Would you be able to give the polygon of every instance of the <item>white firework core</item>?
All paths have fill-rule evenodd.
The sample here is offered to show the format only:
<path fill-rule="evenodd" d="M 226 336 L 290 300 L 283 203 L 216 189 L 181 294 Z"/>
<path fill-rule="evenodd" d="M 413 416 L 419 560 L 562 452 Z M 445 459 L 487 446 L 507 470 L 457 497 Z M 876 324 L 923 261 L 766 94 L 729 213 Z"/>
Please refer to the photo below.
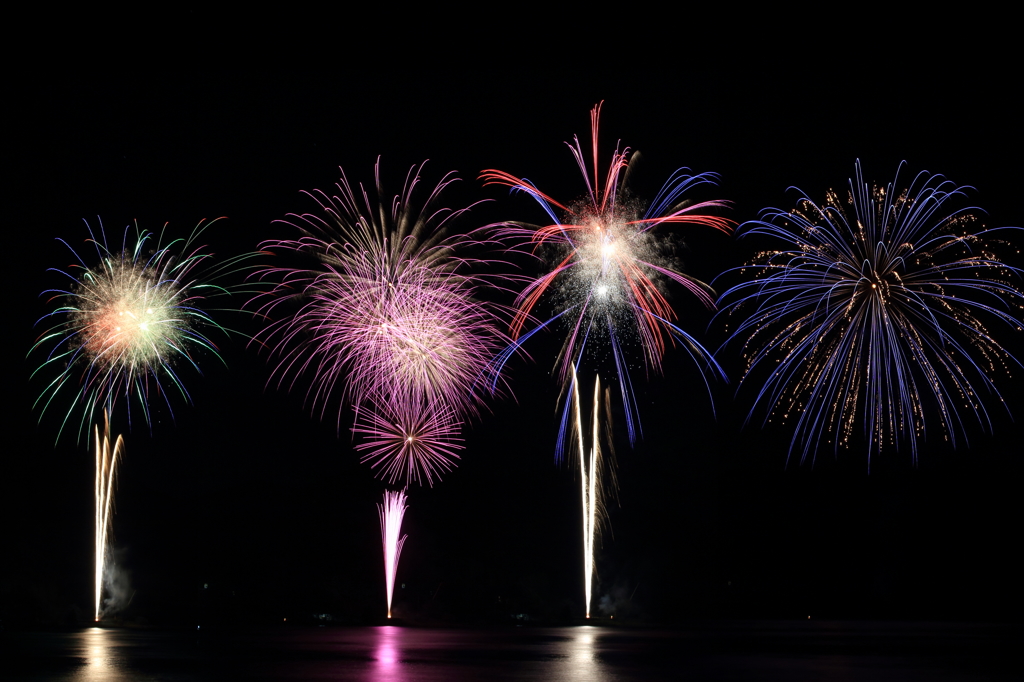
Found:
<path fill-rule="evenodd" d="M 101 268 L 89 271 L 81 280 L 77 294 L 73 325 L 80 329 L 80 343 L 93 364 L 105 367 L 108 371 L 134 373 L 140 369 L 165 364 L 169 348 L 181 348 L 188 322 L 180 308 L 179 289 L 174 282 L 160 282 L 156 273 L 131 262 L 125 257 L 119 262 L 106 261 Z"/>

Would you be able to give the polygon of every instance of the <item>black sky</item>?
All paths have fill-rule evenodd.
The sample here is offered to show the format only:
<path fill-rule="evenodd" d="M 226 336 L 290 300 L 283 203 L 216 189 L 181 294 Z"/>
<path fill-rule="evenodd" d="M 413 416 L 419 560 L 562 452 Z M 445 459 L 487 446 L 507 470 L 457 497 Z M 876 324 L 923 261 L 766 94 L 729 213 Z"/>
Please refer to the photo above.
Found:
<path fill-rule="evenodd" d="M 299 190 L 332 186 L 342 166 L 351 180 L 369 181 L 377 155 L 394 187 L 412 164 L 428 159 L 427 181 L 455 169 L 464 180 L 448 200 L 454 205 L 492 198 L 461 223 L 467 228 L 504 218 L 541 220 L 531 202 L 480 185 L 477 173 L 491 167 L 528 177 L 553 196 L 572 201 L 584 188 L 563 141 L 588 133 L 588 109 L 602 99 L 603 161 L 618 140 L 644 154 L 636 189 L 649 197 L 677 166 L 720 173 L 720 185 L 702 196 L 733 201 L 732 219 L 743 223 L 765 206 L 790 207 L 795 185 L 814 197 L 845 183 L 859 157 L 869 178 L 888 183 L 901 160 L 976 188 L 970 200 L 988 211 L 988 225 L 1021 225 L 1019 112 L 1003 79 L 1010 67 L 981 58 L 922 62 L 912 55 L 860 62 L 833 51 L 818 56 L 755 58 L 734 67 L 683 60 L 668 66 L 534 72 L 421 67 L 396 78 L 384 69 L 355 76 L 325 70 L 236 70 L 70 73 L 27 81 L 23 91 L 26 119 L 9 141 L 11 263 L 14 310 L 8 321 L 8 395 L 2 528 L 9 544 L 0 571 L 0 617 L 5 621 L 60 621 L 74 604 L 87 611 L 90 597 L 92 455 L 70 438 L 55 445 L 56 420 L 31 409 L 42 384 L 28 379 L 40 356 L 25 358 L 49 304 L 39 296 L 69 259 L 56 237 L 84 247 L 84 219 L 118 230 L 131 221 L 186 233 L 202 219 L 227 216 L 207 233 L 211 248 L 223 258 L 253 250 L 265 238 L 291 236 L 271 221 L 311 207 Z M 617 597 L 621 612 L 658 620 L 681 616 L 1014 618 L 1019 611 L 1019 458 L 1024 397 L 1018 373 L 997 379 L 1018 422 L 996 412 L 994 436 L 969 426 L 971 448 L 926 442 L 915 467 L 907 451 L 883 452 L 868 475 L 864 451 L 821 452 L 814 467 L 786 463 L 786 429 L 741 428 L 749 403 L 729 386 L 715 387 L 715 414 L 678 348 L 666 361 L 664 375 L 637 384 L 645 437 L 634 450 L 618 443 L 620 498 L 598 560 L 599 594 Z M 304 406 L 303 393 L 268 386 L 268 360 L 236 338 L 222 340 L 227 369 L 202 357 L 203 376 L 187 376 L 193 402 L 131 431 L 117 494 L 116 547 L 136 593 L 130 615 L 158 623 L 187 623 L 203 609 L 259 620 L 324 611 L 359 620 L 384 600 L 376 503 L 385 487 L 355 456 L 349 435 Z M 553 463 L 558 388 L 548 375 L 558 339 L 543 340 L 508 368 L 511 393 L 468 430 L 464 461 L 435 487 L 412 489 L 396 603 L 410 614 L 463 618 L 519 610 L 553 616 L 582 610 L 578 498 L 572 471 Z M 696 228 L 686 233 L 686 270 L 707 281 L 749 257 L 749 246 Z M 714 348 L 722 337 L 697 314 L 689 329 Z M 251 333 L 255 321 L 239 314 L 225 323 Z M 1024 357 L 1019 334 L 1005 345 Z M 204 583 L 219 596 L 201 596 Z M 727 370 L 739 366 L 726 351 Z"/>

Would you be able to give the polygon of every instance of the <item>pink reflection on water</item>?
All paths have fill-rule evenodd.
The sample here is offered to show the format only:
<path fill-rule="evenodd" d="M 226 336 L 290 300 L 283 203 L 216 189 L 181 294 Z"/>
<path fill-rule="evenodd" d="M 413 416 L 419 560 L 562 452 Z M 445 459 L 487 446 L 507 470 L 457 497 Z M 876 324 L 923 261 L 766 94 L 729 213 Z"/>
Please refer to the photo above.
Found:
<path fill-rule="evenodd" d="M 374 629 L 376 635 L 373 653 L 374 665 L 374 679 L 387 681 L 403 679 L 399 643 L 402 629 L 394 626 L 381 626 Z"/>

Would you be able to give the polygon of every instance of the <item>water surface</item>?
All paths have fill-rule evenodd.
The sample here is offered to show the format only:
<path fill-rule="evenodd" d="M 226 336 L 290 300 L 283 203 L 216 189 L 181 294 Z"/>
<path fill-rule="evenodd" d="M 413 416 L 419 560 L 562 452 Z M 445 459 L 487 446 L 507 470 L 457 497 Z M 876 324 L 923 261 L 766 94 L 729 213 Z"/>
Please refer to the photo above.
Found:
<path fill-rule="evenodd" d="M 579 627 L 501 629 L 427 629 L 389 626 L 357 628 L 287 629 L 198 636 L 194 633 L 95 628 L 63 633 L 10 633 L 2 634 L 4 679 L 89 681 L 166 680 L 345 680 L 459 682 L 473 680 L 619 681 L 638 680 L 929 680 L 1008 680 L 1021 643 L 1021 630 L 1015 626 L 915 623 L 790 622 L 709 623 L 676 630 L 642 630 L 587 626 Z"/>

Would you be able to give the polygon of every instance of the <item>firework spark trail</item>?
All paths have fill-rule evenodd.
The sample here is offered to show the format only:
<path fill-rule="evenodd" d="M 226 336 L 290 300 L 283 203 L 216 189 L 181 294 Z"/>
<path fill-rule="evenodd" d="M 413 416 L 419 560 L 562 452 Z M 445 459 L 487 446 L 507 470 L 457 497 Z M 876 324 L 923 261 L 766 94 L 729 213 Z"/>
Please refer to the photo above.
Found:
<path fill-rule="evenodd" d="M 528 250 L 536 255 L 537 248 L 551 246 L 557 253 L 552 270 L 527 284 L 516 300 L 517 311 L 510 330 L 519 345 L 536 329 L 524 333 L 535 308 L 545 296 L 553 299 L 570 324 L 557 364 L 563 385 L 568 385 L 570 368 L 580 363 L 590 339 L 608 339 L 618 373 L 630 440 L 634 443 L 638 427 L 621 336 L 626 334 L 639 339 L 648 369 L 659 370 L 668 343 L 680 342 L 691 353 L 702 373 L 724 378 L 724 374 L 710 353 L 673 322 L 677 316 L 663 293 L 663 280 L 670 280 L 683 286 L 709 309 L 715 309 L 714 291 L 706 284 L 675 269 L 654 229 L 662 225 L 677 223 L 707 226 L 730 234 L 732 222 L 704 211 L 728 206 L 723 200 L 691 204 L 682 198 L 687 191 L 702 184 L 715 184 L 715 174 L 688 175 L 683 168 L 672 175 L 645 211 L 637 202 L 626 197 L 625 173 L 638 155 L 617 147 L 602 183 L 597 156 L 600 103 L 591 110 L 592 176 L 578 138 L 568 145 L 583 175 L 587 190 L 585 199 L 571 205 L 559 203 L 525 180 L 502 171 L 488 170 L 480 174 L 485 183 L 503 185 L 528 194 L 537 201 L 554 223 L 544 226 L 509 221 L 496 226 L 499 238 L 512 243 L 512 250 Z"/>
<path fill-rule="evenodd" d="M 388 608 L 387 617 L 392 618 L 391 609 L 395 577 L 402 547 L 408 536 L 404 535 L 400 536 L 402 523 L 407 506 L 406 501 L 406 492 L 402 491 L 385 491 L 383 504 L 378 504 L 381 526 L 385 573 L 387 601 Z"/>
<path fill-rule="evenodd" d="M 82 257 L 71 249 L 77 262 L 68 273 L 55 269 L 71 282 L 70 288 L 45 291 L 62 304 L 45 317 L 60 319 L 35 342 L 31 352 L 49 347 L 48 356 L 32 376 L 53 370 L 56 375 L 44 389 L 35 404 L 44 414 L 57 397 L 75 387 L 76 393 L 61 425 L 62 432 L 70 416 L 78 410 L 83 411 L 79 437 L 97 417 L 101 409 L 113 414 L 118 404 L 136 402 L 149 423 L 151 393 L 161 394 L 170 409 L 169 387 L 190 399 L 174 365 L 183 364 L 199 369 L 193 354 L 199 349 L 217 355 L 215 344 L 202 333 L 207 326 L 223 330 L 199 306 L 204 299 L 228 293 L 228 289 L 212 283 L 238 265 L 246 256 L 226 261 L 222 266 L 206 267 L 211 256 L 194 242 L 201 233 L 215 221 L 201 222 L 187 239 L 176 239 L 163 246 L 163 233 L 159 237 L 135 227 L 134 243 L 130 243 L 129 227 L 125 229 L 120 249 L 110 247 L 100 222 L 99 236 L 86 224 L 100 263 L 90 268 Z"/>
<path fill-rule="evenodd" d="M 581 502 L 583 530 L 584 585 L 586 617 L 590 617 L 593 578 L 595 574 L 594 555 L 602 524 L 607 523 L 605 508 L 606 488 L 615 491 L 615 479 L 612 461 L 606 461 L 606 453 L 602 451 L 600 434 L 602 395 L 599 376 L 595 379 L 595 383 L 591 421 L 591 441 L 588 455 L 578 382 L 575 367 L 570 367 L 572 390 L 571 401 L 573 409 L 573 435 L 578 444 L 581 484 Z M 609 395 L 606 389 L 604 396 L 604 410 L 607 415 Z M 610 445 L 610 426 L 606 424 L 606 436 Z M 610 483 L 603 480 L 606 474 L 610 475 Z"/>
<path fill-rule="evenodd" d="M 345 403 L 356 409 L 354 432 L 372 440 L 357 447 L 382 476 L 431 482 L 457 460 L 457 435 L 462 422 L 475 415 L 485 399 L 499 390 L 493 358 L 510 343 L 499 317 L 499 308 L 477 298 L 477 292 L 495 278 L 471 272 L 478 266 L 492 263 L 467 257 L 487 246 L 473 234 L 447 234 L 451 220 L 467 211 L 437 207 L 441 194 L 457 178 L 446 175 L 421 206 L 412 200 L 423 165 L 411 169 L 400 194 L 389 198 L 381 185 L 379 162 L 375 169 L 377 202 L 361 184 L 356 192 L 343 173 L 334 197 L 320 191 L 306 193 L 317 202 L 319 214 L 291 215 L 286 223 L 303 233 L 299 239 L 267 241 L 261 248 L 287 259 L 285 266 L 265 269 L 259 276 L 280 282 L 260 301 L 259 312 L 273 318 L 288 304 L 298 308 L 268 325 L 261 336 L 279 358 L 275 371 L 278 383 L 293 385 L 304 374 L 312 378 L 307 400 L 324 415 L 332 396 L 338 398 L 338 427 Z"/>
<path fill-rule="evenodd" d="M 95 602 L 94 615 L 95 621 L 99 622 L 101 617 L 103 580 L 108 554 L 108 544 L 111 533 L 110 519 L 113 506 L 113 492 L 118 459 L 122 455 L 124 443 L 122 436 L 118 434 L 112 448 L 110 438 L 109 415 L 104 411 L 104 429 L 101 437 L 99 426 L 95 427 L 96 472 L 95 485 L 95 567 L 94 586 Z"/>
<path fill-rule="evenodd" d="M 976 207 L 948 212 L 947 204 L 965 195 L 965 190 L 940 176 L 920 172 L 905 189 L 898 178 L 884 188 L 865 184 L 859 160 L 846 198 L 831 190 L 821 206 L 802 194 L 794 211 L 767 209 L 761 219 L 741 226 L 741 235 L 765 235 L 787 245 L 780 250 L 763 253 L 755 263 L 739 270 L 752 269 L 758 276 L 723 293 L 724 313 L 741 317 L 729 340 L 741 339 L 748 364 L 741 386 L 767 373 L 754 404 L 768 406 L 765 423 L 774 416 L 797 421 L 789 450 L 811 460 L 822 445 L 847 446 L 860 420 L 868 443 L 868 461 L 884 447 L 908 439 L 916 463 L 919 437 L 925 437 L 930 411 L 937 411 L 941 430 L 955 445 L 960 432 L 966 436 L 961 410 L 973 415 L 984 429 L 992 430 L 983 395 L 1003 401 L 989 374 L 1018 361 L 1003 348 L 984 324 L 988 319 L 1020 331 L 1024 296 L 1017 286 L 1022 271 L 1004 264 L 986 242 L 997 230 L 974 231 Z"/>

